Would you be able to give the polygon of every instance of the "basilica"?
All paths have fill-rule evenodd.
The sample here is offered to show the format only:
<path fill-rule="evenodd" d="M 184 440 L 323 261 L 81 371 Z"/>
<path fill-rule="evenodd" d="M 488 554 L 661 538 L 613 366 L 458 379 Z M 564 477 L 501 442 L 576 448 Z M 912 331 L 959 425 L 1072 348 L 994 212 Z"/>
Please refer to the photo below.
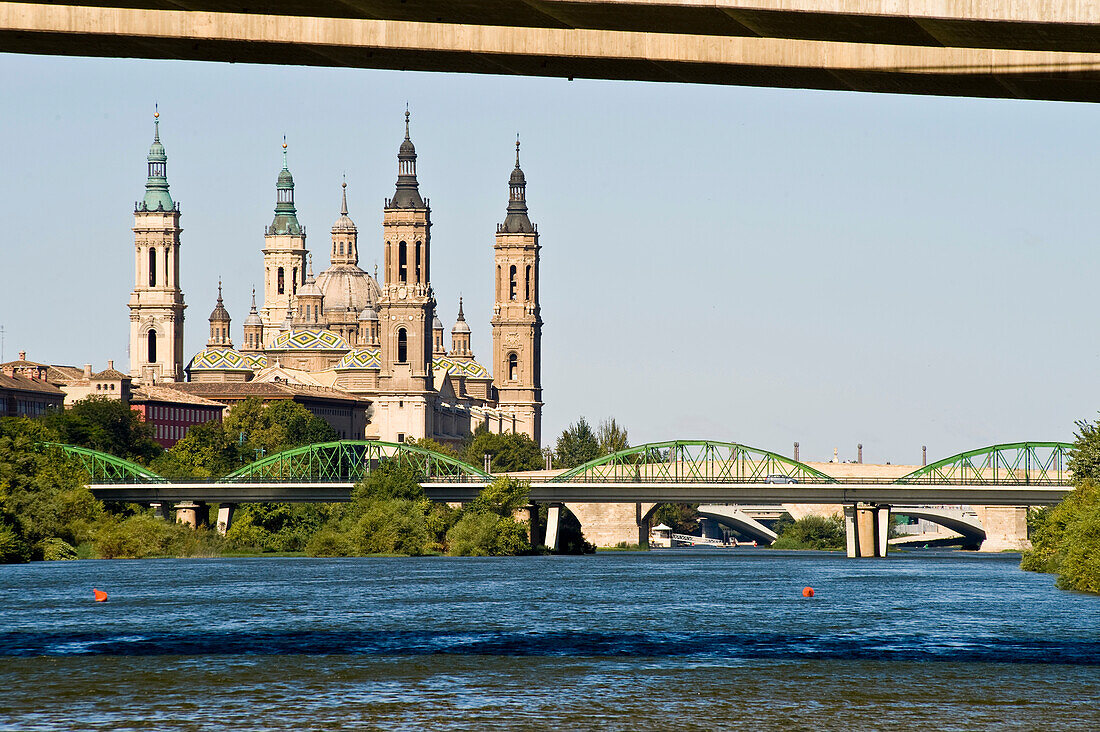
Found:
<path fill-rule="evenodd" d="M 183 349 L 184 299 L 179 279 L 180 209 L 169 193 L 166 150 L 160 140 L 158 115 L 149 156 L 145 197 L 134 206 L 136 280 L 130 301 L 130 376 L 136 384 L 162 385 L 229 404 L 246 394 L 263 392 L 263 386 L 308 394 L 317 411 L 361 410 L 361 419 L 329 422 L 349 426 L 339 430 L 342 436 L 397 441 L 426 437 L 450 443 L 483 426 L 494 432 L 518 432 L 541 442 L 541 316 L 539 302 L 539 233 L 527 215 L 525 175 L 520 167 L 518 140 L 504 221 L 496 225 L 493 273 L 492 351 L 482 362 L 476 356 L 461 302 L 447 345 L 444 325 L 437 316 L 431 266 L 431 208 L 419 189 L 416 168 L 417 155 L 409 133 L 409 114 L 406 110 L 394 194 L 385 202 L 381 235 L 383 279 L 360 268 L 358 227 L 349 215 L 344 182 L 340 211 L 331 229 L 327 266 L 314 275 L 313 256 L 306 244 L 306 229 L 298 220 L 285 143 L 282 169 L 277 176 L 274 218 L 264 230 L 262 256 L 263 303 L 257 306 L 255 289 L 237 346 L 219 282 L 217 303 L 210 315 L 208 345 L 185 362 Z"/>

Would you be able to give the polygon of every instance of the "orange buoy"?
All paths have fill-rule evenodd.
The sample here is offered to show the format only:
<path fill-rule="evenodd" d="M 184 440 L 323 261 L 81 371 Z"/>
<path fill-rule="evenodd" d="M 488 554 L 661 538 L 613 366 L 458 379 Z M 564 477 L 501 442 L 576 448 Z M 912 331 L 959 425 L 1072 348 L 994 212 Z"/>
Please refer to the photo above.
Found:
<path fill-rule="evenodd" d="M 106 592 L 93 588 L 94 597 L 96 602 L 104 602 L 108 600 L 108 595 Z"/>
<path fill-rule="evenodd" d="M 803 597 L 813 597 L 815 593 L 812 587 L 807 586 L 803 589 L 802 593 Z"/>

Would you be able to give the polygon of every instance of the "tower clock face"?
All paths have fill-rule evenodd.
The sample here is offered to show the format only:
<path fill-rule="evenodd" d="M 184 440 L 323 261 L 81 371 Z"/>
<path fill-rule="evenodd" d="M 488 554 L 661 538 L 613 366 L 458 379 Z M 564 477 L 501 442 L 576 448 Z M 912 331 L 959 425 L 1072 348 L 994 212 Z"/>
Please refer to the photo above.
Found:
<path fill-rule="evenodd" d="M 399 287 L 397 292 L 398 298 L 401 299 L 406 299 L 408 294 L 407 288 L 403 287 Z"/>

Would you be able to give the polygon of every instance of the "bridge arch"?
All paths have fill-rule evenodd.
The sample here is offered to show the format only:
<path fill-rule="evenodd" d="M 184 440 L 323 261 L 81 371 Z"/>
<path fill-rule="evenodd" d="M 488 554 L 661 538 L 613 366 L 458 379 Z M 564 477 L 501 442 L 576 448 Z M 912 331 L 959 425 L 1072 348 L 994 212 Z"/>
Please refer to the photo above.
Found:
<path fill-rule="evenodd" d="M 91 483 L 133 483 L 168 482 L 165 478 L 138 464 L 97 450 L 57 442 L 44 442 L 40 444 L 46 447 L 57 448 L 77 460 L 85 471 L 89 474 Z"/>
<path fill-rule="evenodd" d="M 835 479 L 803 463 L 772 452 L 737 443 L 706 440 L 676 440 L 639 445 L 597 458 L 555 476 L 549 482 L 630 482 L 657 481 L 675 483 L 731 483 L 766 482 L 770 476 L 802 483 L 834 483 Z"/>
<path fill-rule="evenodd" d="M 493 480 L 491 475 L 458 459 L 411 445 L 373 440 L 343 440 L 298 447 L 268 456 L 247 465 L 222 478 L 219 482 L 255 481 L 340 482 L 356 482 L 368 476 L 372 469 L 384 461 L 395 461 L 419 471 L 431 482 L 487 482 Z"/>
<path fill-rule="evenodd" d="M 960 453 L 922 467 L 897 479 L 894 483 L 931 483 L 1021 485 L 1063 485 L 1069 483 L 1068 458 L 1074 447 L 1070 442 L 1017 442 L 997 444 Z"/>

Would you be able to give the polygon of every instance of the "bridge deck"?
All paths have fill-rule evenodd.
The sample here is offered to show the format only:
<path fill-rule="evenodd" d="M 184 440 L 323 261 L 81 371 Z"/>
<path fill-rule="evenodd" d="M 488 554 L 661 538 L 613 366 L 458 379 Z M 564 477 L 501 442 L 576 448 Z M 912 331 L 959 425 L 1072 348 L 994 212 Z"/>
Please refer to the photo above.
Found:
<path fill-rule="evenodd" d="M 380 0 L 252 5 L 231 0 L 122 0 L 73 4 L 0 2 L 0 51 L 48 54 L 177 59 L 707 83 L 969 96 L 1100 101 L 1100 11 L 1093 2 L 1024 3 L 998 0 L 893 3 L 888 0 L 553 0 L 410 3 Z"/>
<path fill-rule="evenodd" d="M 846 483 L 800 484 L 736 483 L 694 483 L 678 484 L 602 483 L 531 483 L 530 498 L 536 502 L 602 503 L 671 502 L 694 503 L 873 503 L 896 504 L 1047 505 L 1056 503 L 1073 488 L 1065 485 L 985 485 Z M 155 502 L 196 501 L 238 503 L 245 502 L 339 502 L 349 500 L 352 483 L 258 482 L 254 483 L 190 483 L 100 484 L 89 486 L 98 499 L 110 501 Z M 484 485 L 478 483 L 428 483 L 423 486 L 432 500 L 465 502 L 473 499 Z"/>

